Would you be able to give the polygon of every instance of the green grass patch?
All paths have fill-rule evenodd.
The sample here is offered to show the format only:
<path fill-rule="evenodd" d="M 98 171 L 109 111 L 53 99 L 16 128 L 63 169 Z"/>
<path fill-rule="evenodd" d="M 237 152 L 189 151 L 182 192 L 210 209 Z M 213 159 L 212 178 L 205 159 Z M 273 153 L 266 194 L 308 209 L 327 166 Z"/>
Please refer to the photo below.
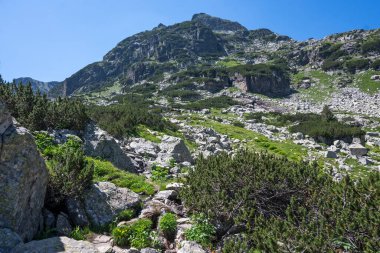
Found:
<path fill-rule="evenodd" d="M 306 98 L 314 102 L 321 102 L 326 100 L 331 97 L 332 93 L 336 92 L 336 88 L 333 83 L 336 78 L 336 75 L 330 75 L 322 71 L 307 71 L 303 72 L 299 72 L 291 76 L 292 84 L 297 84 L 301 82 L 305 78 L 310 78 L 315 85 L 307 89 L 301 89 L 297 90 Z"/>
<path fill-rule="evenodd" d="M 143 125 L 141 125 L 137 127 L 136 136 L 142 138 L 148 141 L 150 141 L 156 143 L 161 143 L 161 139 L 156 136 L 157 135 L 152 134 L 150 130 L 145 126 Z"/>
<path fill-rule="evenodd" d="M 155 193 L 155 189 L 153 185 L 147 182 L 144 176 L 140 176 L 132 173 L 120 170 L 113 166 L 110 162 L 88 157 L 87 160 L 94 163 L 94 182 L 100 182 L 105 181 L 113 183 L 117 186 L 120 187 L 128 188 L 137 193 L 140 193 L 148 195 L 152 195 Z"/>
<path fill-rule="evenodd" d="M 356 84 L 354 85 L 360 89 L 360 90 L 369 94 L 374 94 L 378 92 L 380 92 L 380 82 L 378 81 L 371 80 L 371 76 L 374 75 L 380 75 L 380 71 L 376 71 L 370 70 L 363 73 L 359 74 L 356 75 L 354 83 Z"/>

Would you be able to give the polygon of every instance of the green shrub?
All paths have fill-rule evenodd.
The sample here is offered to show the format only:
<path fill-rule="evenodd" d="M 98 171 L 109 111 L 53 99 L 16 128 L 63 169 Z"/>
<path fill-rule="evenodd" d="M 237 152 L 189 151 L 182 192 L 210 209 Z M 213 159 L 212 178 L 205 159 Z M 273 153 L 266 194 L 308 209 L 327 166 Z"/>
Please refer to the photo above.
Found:
<path fill-rule="evenodd" d="M 246 251 L 258 249 L 262 252 L 343 252 L 344 248 L 349 248 L 349 252 L 375 252 L 379 245 L 379 232 L 377 225 L 380 221 L 380 217 L 377 203 L 380 192 L 380 173 L 374 171 L 365 178 L 355 182 L 346 176 L 341 182 L 335 182 L 330 175 L 322 171 L 314 164 L 292 162 L 288 160 L 263 153 L 257 153 L 252 151 L 242 150 L 232 157 L 225 154 L 198 160 L 195 170 L 189 171 L 188 186 L 182 190 L 181 195 L 187 208 L 194 213 L 207 213 L 211 220 L 228 227 L 239 225 L 244 228 L 242 240 L 236 245 L 245 245 Z M 240 252 L 238 246 L 229 245 L 231 252 Z M 219 236 L 223 237 L 222 231 Z"/>
<path fill-rule="evenodd" d="M 162 181 L 166 180 L 169 174 L 169 169 L 167 168 L 155 165 L 153 165 L 152 170 L 152 180 L 157 181 Z"/>
<path fill-rule="evenodd" d="M 239 104 L 238 102 L 227 96 L 218 96 L 220 97 L 215 97 L 209 98 L 195 102 L 190 103 L 180 107 L 190 110 L 197 110 L 199 111 L 203 109 L 207 109 L 214 108 L 219 109 L 226 108 L 230 106 Z"/>
<path fill-rule="evenodd" d="M 333 70 L 342 69 L 343 65 L 344 64 L 340 61 L 333 60 L 329 59 L 325 59 L 321 67 L 325 71 Z"/>
<path fill-rule="evenodd" d="M 190 90 L 171 90 L 166 92 L 165 91 L 165 96 L 173 98 L 177 97 L 180 98 L 185 101 L 193 101 L 199 98 L 200 98 L 200 94 L 198 92 Z"/>
<path fill-rule="evenodd" d="M 88 117 L 86 113 L 85 106 L 78 100 L 66 98 L 63 99 L 59 98 L 53 102 L 47 99 L 46 95 L 42 95 L 39 91 L 33 91 L 30 83 L 26 85 L 12 83 L 3 83 L 0 87 L 0 98 L 7 106 L 13 116 L 24 126 L 33 131 L 46 130 L 50 128 L 56 129 L 60 129 L 83 130 L 88 122 Z"/>
<path fill-rule="evenodd" d="M 81 142 L 75 138 L 70 138 L 66 143 L 58 146 L 54 151 L 51 159 L 47 161 L 49 169 L 49 181 L 47 189 L 47 202 L 53 207 L 58 206 L 67 198 L 81 198 L 85 189 L 89 188 L 91 186 L 94 172 L 94 166 L 92 162 L 87 161 L 81 146 Z"/>
<path fill-rule="evenodd" d="M 152 237 L 151 239 L 152 226 L 153 224 L 151 220 L 147 219 L 140 219 L 130 225 L 123 226 L 117 227 L 112 230 L 112 234 L 115 244 L 122 247 L 134 247 L 139 249 L 149 247 L 152 245 Z"/>
<path fill-rule="evenodd" d="M 213 240 L 215 240 L 216 230 L 214 226 L 210 222 L 205 215 L 199 214 L 201 215 L 196 215 L 192 216 L 192 218 L 193 224 L 191 228 L 185 231 L 185 236 L 186 240 L 194 241 L 200 244 L 205 247 L 210 247 L 212 244 Z"/>
<path fill-rule="evenodd" d="M 239 121 L 235 121 L 231 124 L 237 127 L 241 127 L 244 128 L 245 126 L 245 124 Z"/>
<path fill-rule="evenodd" d="M 160 108 L 154 108 L 151 101 L 137 95 L 129 95 L 118 98 L 119 102 L 120 103 L 107 106 L 92 106 L 88 108 L 88 113 L 92 119 L 98 123 L 100 127 L 116 137 L 120 138 L 137 134 L 139 125 L 143 125 L 153 130 L 160 131 L 170 130 L 175 131 L 177 130 L 177 126 L 164 119 L 160 112 Z"/>
<path fill-rule="evenodd" d="M 171 239 L 169 240 L 174 239 L 176 231 L 177 231 L 177 224 L 176 215 L 175 215 L 171 213 L 166 213 L 160 218 L 159 223 L 159 228 L 160 230 L 166 238 Z"/>
<path fill-rule="evenodd" d="M 378 60 L 373 61 L 371 65 L 371 68 L 375 70 L 380 70 L 380 59 L 376 59 Z"/>
<path fill-rule="evenodd" d="M 90 229 L 87 227 L 84 228 L 76 227 L 71 231 L 69 237 L 74 239 L 77 240 L 86 240 L 88 236 L 90 233 Z"/>
<path fill-rule="evenodd" d="M 369 67 L 369 60 L 367 59 L 362 59 L 356 58 L 358 59 L 352 59 L 345 62 L 345 66 L 349 72 L 354 73 L 357 71 L 355 70 L 361 70 L 368 69 Z"/>
<path fill-rule="evenodd" d="M 364 42 L 361 46 L 362 51 L 363 53 L 376 52 L 380 52 L 380 37 L 375 37 L 377 38 L 372 38 Z"/>
<path fill-rule="evenodd" d="M 136 210 L 132 209 L 127 209 L 125 210 L 124 210 L 118 214 L 116 218 L 116 222 L 127 221 L 131 220 L 132 218 L 136 217 Z"/>
<path fill-rule="evenodd" d="M 324 43 L 319 49 L 318 55 L 322 58 L 325 59 L 330 57 L 335 53 L 341 48 L 342 44 L 334 44 L 327 42 L 328 43 Z"/>
<path fill-rule="evenodd" d="M 34 135 L 36 144 L 38 149 L 44 157 L 52 157 L 57 147 L 57 146 L 54 142 L 54 138 L 49 135 L 49 134 L 43 132 L 39 132 Z"/>

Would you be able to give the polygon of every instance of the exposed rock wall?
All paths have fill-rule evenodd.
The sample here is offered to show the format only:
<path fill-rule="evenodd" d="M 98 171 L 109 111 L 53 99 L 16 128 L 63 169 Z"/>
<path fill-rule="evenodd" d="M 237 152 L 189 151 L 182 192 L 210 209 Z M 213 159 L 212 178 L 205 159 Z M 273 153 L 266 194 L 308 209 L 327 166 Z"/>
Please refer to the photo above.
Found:
<path fill-rule="evenodd" d="M 11 116 L 7 111 L 4 105 L 0 103 L 0 228 L 8 228 L 18 233 L 23 240 L 27 241 L 32 239 L 35 235 L 40 227 L 42 219 L 42 211 L 48 179 L 48 175 L 43 158 L 39 154 L 32 136 L 25 128 L 13 124 Z"/>

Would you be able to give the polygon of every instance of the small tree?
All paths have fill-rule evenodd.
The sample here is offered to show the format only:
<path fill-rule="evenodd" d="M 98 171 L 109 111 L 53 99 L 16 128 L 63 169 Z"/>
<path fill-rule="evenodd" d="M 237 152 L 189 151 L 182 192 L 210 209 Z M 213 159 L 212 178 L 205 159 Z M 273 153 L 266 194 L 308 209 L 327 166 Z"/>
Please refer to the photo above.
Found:
<path fill-rule="evenodd" d="M 94 166 L 86 160 L 80 142 L 74 139 L 70 139 L 63 145 L 57 148 L 54 153 L 53 159 L 49 161 L 50 173 L 47 196 L 47 204 L 54 208 L 54 207 L 58 206 L 66 199 L 71 197 L 74 198 L 81 198 L 85 189 L 91 185 L 94 171 Z"/>
<path fill-rule="evenodd" d="M 323 108 L 322 113 L 321 111 L 321 116 L 323 120 L 327 121 L 331 121 L 335 120 L 335 117 L 333 113 L 330 108 L 326 105 Z"/>

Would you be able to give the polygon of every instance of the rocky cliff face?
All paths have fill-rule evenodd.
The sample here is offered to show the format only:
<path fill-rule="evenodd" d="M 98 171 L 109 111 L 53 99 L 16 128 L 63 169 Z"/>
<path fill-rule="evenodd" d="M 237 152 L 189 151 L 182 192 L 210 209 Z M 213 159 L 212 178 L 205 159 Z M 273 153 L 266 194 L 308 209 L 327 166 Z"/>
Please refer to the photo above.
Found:
<path fill-rule="evenodd" d="M 50 92 L 51 96 L 75 94 L 94 91 L 117 83 L 125 87 L 144 81 L 161 82 L 164 76 L 172 75 L 190 68 L 200 69 L 205 66 L 213 68 L 221 68 L 220 62 L 233 60 L 240 64 L 249 64 L 270 63 L 282 61 L 295 72 L 307 69 L 345 72 L 368 69 L 372 63 L 378 59 L 380 52 L 363 50 L 363 45 L 370 40 L 380 40 L 380 30 L 374 30 L 369 31 L 359 30 L 329 36 L 320 40 L 310 39 L 299 43 L 287 36 L 277 34 L 267 29 L 249 30 L 238 23 L 201 13 L 193 15 L 192 20 L 168 26 L 161 24 L 149 31 L 142 32 L 127 38 L 106 54 L 102 61 L 93 63 L 80 70 L 55 87 Z M 247 81 L 256 83 L 254 87 L 272 85 L 268 80 L 254 78 L 255 80 Z M 261 93 L 262 88 L 258 88 L 253 91 Z M 358 62 L 357 59 L 363 59 L 368 62 Z"/>
<path fill-rule="evenodd" d="M 26 241 L 31 240 L 36 234 L 40 227 L 42 218 L 41 211 L 43 206 L 48 179 L 48 173 L 44 162 L 37 149 L 32 136 L 26 129 L 13 124 L 12 119 L 10 115 L 3 104 L 0 104 L 0 200 L 0 228 L 8 228 L 19 234 L 22 239 Z"/>

